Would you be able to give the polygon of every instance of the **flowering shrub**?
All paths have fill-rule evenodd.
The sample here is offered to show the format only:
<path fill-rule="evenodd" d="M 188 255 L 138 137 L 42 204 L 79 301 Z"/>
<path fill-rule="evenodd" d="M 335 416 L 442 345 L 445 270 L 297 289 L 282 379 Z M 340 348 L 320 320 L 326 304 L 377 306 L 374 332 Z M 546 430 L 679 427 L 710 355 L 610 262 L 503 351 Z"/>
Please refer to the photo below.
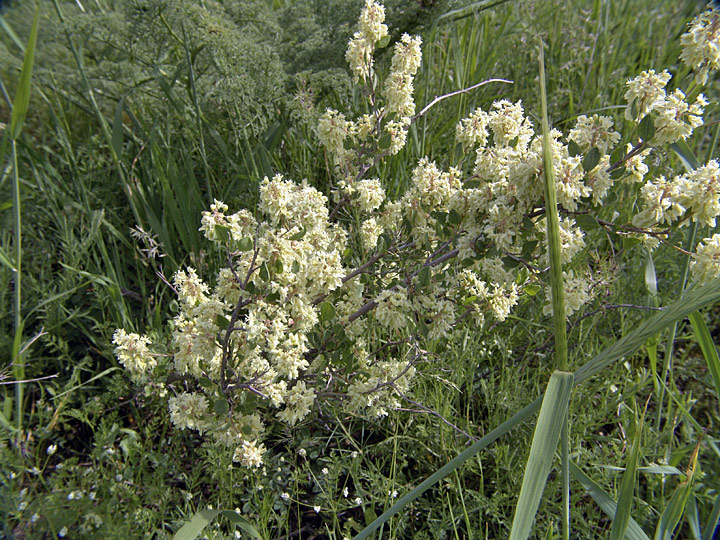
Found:
<path fill-rule="evenodd" d="M 267 423 L 275 419 L 292 427 L 309 416 L 320 399 L 337 398 L 350 410 L 383 416 L 409 398 L 415 374 L 430 358 L 428 342 L 446 337 L 460 325 L 504 321 L 520 300 L 538 293 L 548 264 L 542 185 L 542 140 L 520 102 L 498 101 L 487 111 L 477 109 L 459 123 L 455 132 L 465 157 L 446 171 L 425 157 L 415 167 L 410 188 L 397 200 L 389 200 L 379 178 L 365 178 L 377 163 L 404 147 L 410 125 L 429 108 L 416 114 L 412 81 L 421 64 L 420 38 L 404 35 L 395 46 L 390 71 L 383 79 L 375 69 L 372 53 L 389 42 L 383 6 L 367 0 L 346 55 L 356 83 L 362 85 L 370 112 L 354 120 L 331 108 L 318 121 L 317 136 L 332 160 L 337 181 L 331 201 L 312 186 L 275 176 L 261 181 L 258 209 L 230 213 L 227 205 L 217 200 L 202 217 L 201 231 L 224 251 L 228 264 L 209 284 L 191 267 L 176 273 L 173 283 L 181 308 L 171 323 L 170 357 L 153 353 L 149 339 L 117 329 L 114 338 L 116 354 L 134 380 L 160 385 L 152 376 L 162 368 L 173 372 L 169 402 L 172 423 L 180 429 L 191 429 L 231 448 L 234 460 L 247 467 L 260 466 L 265 449 L 262 440 Z M 644 161 L 653 149 L 687 138 L 701 123 L 707 100 L 695 90 L 666 92 L 671 73 L 650 70 L 627 82 L 625 118 L 636 125 L 636 144 L 625 142 L 609 116 L 580 116 L 567 136 L 555 129 L 550 136 L 560 212 L 567 317 L 593 298 L 594 285 L 610 277 L 592 270 L 587 258 L 586 230 L 601 227 L 615 234 L 639 237 L 652 249 L 669 236 L 669 227 L 695 223 L 712 228 L 720 211 L 720 179 L 716 160 L 682 176 L 646 179 L 649 170 Z M 716 24 L 717 15 L 711 11 L 701 16 L 683 40 L 683 59 L 699 70 L 695 80 L 703 84 L 718 61 L 694 39 Z M 691 267 L 693 279 L 703 282 L 720 274 L 720 234 L 699 243 Z M 625 223 L 599 220 L 593 216 L 616 189 L 640 195 Z"/>

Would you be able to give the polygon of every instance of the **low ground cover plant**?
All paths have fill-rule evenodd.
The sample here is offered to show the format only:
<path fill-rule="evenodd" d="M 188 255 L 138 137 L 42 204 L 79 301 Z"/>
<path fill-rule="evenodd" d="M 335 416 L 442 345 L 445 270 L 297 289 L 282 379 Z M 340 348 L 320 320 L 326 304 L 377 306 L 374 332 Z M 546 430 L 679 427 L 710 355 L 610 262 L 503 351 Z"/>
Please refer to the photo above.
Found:
<path fill-rule="evenodd" d="M 148 330 L 133 316 L 115 276 L 81 274 L 96 286 L 116 287 L 114 320 L 103 324 L 119 365 L 83 381 L 79 371 L 65 392 L 50 391 L 55 407 L 33 400 L 33 414 L 49 442 L 63 402 L 78 386 L 100 380 L 133 387 L 131 425 L 89 420 L 110 406 L 101 399 L 70 414 L 93 429 L 92 462 L 109 476 L 68 492 L 66 500 L 80 500 L 71 513 L 37 508 L 21 530 L 90 535 L 110 530 L 113 518 L 98 509 L 163 489 L 144 482 L 165 475 L 175 501 L 135 508 L 137 527 L 180 538 L 208 535 L 367 537 L 441 536 L 497 538 L 623 536 L 710 538 L 718 521 L 717 408 L 720 367 L 711 331 L 700 310 L 719 301 L 720 265 L 720 170 L 714 156 L 718 127 L 708 117 L 715 109 L 712 72 L 718 68 L 718 15 L 712 8 L 697 16 L 680 35 L 679 75 L 660 65 L 632 74 L 625 84 L 621 117 L 590 110 L 557 129 L 549 127 L 542 40 L 529 45 L 539 52 L 539 87 L 527 91 L 539 108 L 531 115 L 521 100 L 497 99 L 464 112 L 450 128 L 455 139 L 444 156 L 418 156 L 407 171 L 387 165 L 426 136 L 427 120 L 451 101 L 492 84 L 501 97 L 511 79 L 486 79 L 415 105 L 415 88 L 422 65 L 422 38 L 403 33 L 392 43 L 383 5 L 367 0 L 345 54 L 355 88 L 351 103 L 298 117 L 298 130 L 315 138 L 326 159 L 325 179 L 291 180 L 277 168 L 258 183 L 257 205 L 235 210 L 215 197 L 198 222 L 202 238 L 182 243 L 192 251 L 173 250 L 178 269 L 167 277 L 160 264 L 168 243 L 136 225 L 137 263 L 158 270 L 154 293 L 138 295 Z M 32 446 L 23 427 L 22 321 L 17 318 L 13 366 L 16 394 L 6 394 L 3 420 L 10 452 Z M 51 443 L 35 466 L 6 476 L 9 487 L 37 477 L 52 509 L 64 508 L 54 493 L 65 478 L 82 476 L 82 463 L 58 464 L 46 485 L 46 469 L 58 449 Z M 708 376 L 695 375 L 704 403 L 693 397 L 674 376 L 673 354 Z M 6 262 L 14 271 L 15 314 L 20 318 L 20 252 Z M 6 169 L 14 175 L 15 215 L 20 213 L 17 159 Z M 185 516 L 157 527 L 154 514 L 172 515 L 181 506 Z M 117 175 L 125 181 L 134 173 L 113 153 Z M 17 104 L 7 134 L 17 152 Z M 10 513 L 19 524 L 29 505 L 21 501 Z M 692 335 L 677 336 L 679 321 L 690 319 Z M 19 248 L 20 220 L 16 217 L 12 247 Z M 515 472 L 500 479 L 502 464 L 513 463 Z M 643 349 L 648 365 L 636 365 L 636 350 Z M 139 457 L 146 447 L 154 449 L 149 465 Z M 597 416 L 582 405 L 601 402 Z M 401 183 L 388 177 L 389 171 L 405 176 Z M 670 272 L 658 285 L 661 264 Z M 611 476 L 596 464 L 620 470 Z M 218 515 L 228 519 L 205 529 Z M 511 348 L 525 347 L 518 361 Z M 633 379 L 618 390 L 620 376 Z M 203 460 L 198 467 L 184 452 Z"/>

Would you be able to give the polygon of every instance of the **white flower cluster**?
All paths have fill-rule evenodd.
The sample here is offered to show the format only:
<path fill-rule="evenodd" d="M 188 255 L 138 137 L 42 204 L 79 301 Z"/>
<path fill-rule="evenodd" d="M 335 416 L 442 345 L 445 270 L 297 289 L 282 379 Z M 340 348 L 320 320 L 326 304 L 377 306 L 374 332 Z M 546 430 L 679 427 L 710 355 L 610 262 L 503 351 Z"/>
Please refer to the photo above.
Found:
<path fill-rule="evenodd" d="M 377 43 L 388 35 L 388 29 L 384 23 L 385 11 L 383 6 L 372 0 L 366 0 L 364 8 L 361 13 L 359 24 L 360 30 L 354 34 L 353 38 L 350 40 L 346 54 L 346 59 L 352 71 L 356 82 L 361 81 L 366 82 L 372 72 L 373 62 L 372 54 Z"/>
<path fill-rule="evenodd" d="M 681 36 L 682 53 L 681 51 L 680 59 L 695 71 L 695 80 L 698 84 L 706 85 L 710 71 L 720 69 L 720 17 L 713 8 L 698 16 L 692 21 L 689 31 Z"/>
<path fill-rule="evenodd" d="M 276 420 L 293 427 L 309 416 L 320 398 L 338 395 L 348 408 L 380 416 L 401 405 L 426 351 L 421 341 L 445 339 L 462 320 L 482 326 L 488 316 L 501 323 L 525 294 L 538 292 L 535 282 L 548 264 L 545 218 L 543 214 L 543 142 L 520 103 L 499 100 L 486 111 L 478 109 L 456 126 L 456 138 L 473 161 L 443 170 L 426 157 L 413 169 L 410 187 L 398 200 L 390 201 L 378 178 L 363 179 L 377 158 L 396 153 L 402 147 L 416 107 L 412 99 L 413 78 L 420 64 L 420 39 L 404 35 L 396 46 L 391 71 L 382 87 L 371 80 L 373 48 L 388 37 L 382 5 L 367 0 L 346 57 L 357 80 L 365 84 L 372 112 L 352 121 L 331 108 L 318 121 L 317 134 L 341 174 L 334 191 L 335 210 L 329 211 L 327 197 L 306 182 L 296 183 L 279 176 L 261 181 L 257 212 L 228 213 L 228 205 L 216 200 L 202 217 L 201 232 L 223 248 L 229 263 L 207 284 L 192 267 L 177 271 L 173 284 L 181 306 L 171 325 L 172 370 L 184 376 L 186 387 L 169 399 L 171 421 L 180 429 L 193 430 L 235 450 L 232 458 L 248 468 L 262 465 L 265 422 Z M 580 116 L 564 142 L 560 131 L 550 131 L 553 171 L 561 213 L 560 231 L 567 317 L 592 299 L 591 273 L 578 257 L 586 248 L 581 215 L 603 204 L 617 180 L 639 195 L 643 209 L 631 219 L 640 228 L 689 222 L 714 227 L 720 211 L 720 167 L 714 159 L 695 171 L 667 180 L 664 176 L 644 183 L 648 150 L 636 149 L 620 168 L 610 166 L 610 155 L 621 139 L 609 117 Z M 637 122 L 652 112 L 655 132 L 651 142 L 657 145 L 686 137 L 702 120 L 704 97 L 688 106 L 681 91 L 664 92 L 671 74 L 648 71 L 628 83 L 626 117 Z M 147 338 L 117 329 L 113 341 L 118 358 L 135 380 L 141 381 L 158 365 Z M 699 282 L 720 274 L 720 234 L 700 242 L 690 269 Z M 526 264 L 509 270 L 503 261 L 507 257 Z"/>
<path fill-rule="evenodd" d="M 658 146 L 675 142 L 681 139 L 687 139 L 692 133 L 694 128 L 702 125 L 704 109 L 708 103 L 703 94 L 699 94 L 694 103 L 689 104 L 684 93 L 679 88 L 670 94 L 666 94 L 665 87 L 672 75 L 666 70 L 659 74 L 652 70 L 642 72 L 639 76 L 627 82 L 628 89 L 625 94 L 625 98 L 628 104 L 625 111 L 626 119 L 639 122 L 648 115 L 652 113 L 656 115 L 653 121 L 655 130 L 654 134 L 651 139 L 645 142 L 653 146 Z"/>
<path fill-rule="evenodd" d="M 597 147 L 601 154 L 606 154 L 619 143 L 621 137 L 619 133 L 613 130 L 613 119 L 595 114 L 589 118 L 584 115 L 578 116 L 575 127 L 570 132 L 567 139 L 574 141 L 579 147 L 582 152 L 588 152 L 592 147 Z"/>
<path fill-rule="evenodd" d="M 711 237 L 705 238 L 698 245 L 690 267 L 693 277 L 697 282 L 702 283 L 710 281 L 720 275 L 720 234 L 715 234 Z"/>
<path fill-rule="evenodd" d="M 367 0 L 360 16 L 359 29 L 350 40 L 346 56 L 356 82 L 361 82 L 372 96 L 371 105 L 374 113 L 364 115 L 353 121 L 347 120 L 343 114 L 328 108 L 320 119 L 316 132 L 321 143 L 331 155 L 343 178 L 340 188 L 350 184 L 361 168 L 367 165 L 368 149 L 372 149 L 371 155 L 377 153 L 397 154 L 405 145 L 408 130 L 415 112 L 415 104 L 413 98 L 413 80 L 421 61 L 421 37 L 404 34 L 395 46 L 391 67 L 383 85 L 381 94 L 385 101 L 384 107 L 379 107 L 376 102 L 376 75 L 373 70 L 373 55 L 376 45 L 385 46 L 389 38 L 387 28 L 384 22 L 384 8 L 372 0 Z M 364 153 L 353 150 L 363 147 Z"/>
<path fill-rule="evenodd" d="M 116 345 L 114 352 L 120 362 L 128 371 L 133 379 L 138 382 L 145 380 L 147 374 L 157 366 L 157 361 L 150 351 L 148 347 L 151 343 L 149 338 L 133 333 L 128 334 L 124 329 L 117 329 L 114 333 L 112 343 Z"/>
<path fill-rule="evenodd" d="M 643 202 L 643 210 L 634 216 L 632 222 L 637 227 L 650 227 L 660 224 L 672 224 L 684 218 L 688 217 L 702 225 L 714 227 L 716 223 L 716 218 L 720 213 L 720 166 L 716 160 L 711 160 L 706 165 L 686 174 L 677 176 L 668 181 L 664 176 L 648 181 L 642 186 L 640 195 Z"/>

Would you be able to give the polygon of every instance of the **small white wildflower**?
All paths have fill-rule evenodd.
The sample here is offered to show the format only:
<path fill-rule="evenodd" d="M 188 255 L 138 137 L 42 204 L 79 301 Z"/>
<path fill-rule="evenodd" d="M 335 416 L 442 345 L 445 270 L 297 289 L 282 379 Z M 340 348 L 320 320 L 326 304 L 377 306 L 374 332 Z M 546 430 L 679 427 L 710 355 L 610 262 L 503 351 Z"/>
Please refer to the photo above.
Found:
<path fill-rule="evenodd" d="M 627 82 L 628 89 L 624 97 L 628 104 L 625 111 L 625 119 L 632 121 L 639 121 L 665 99 L 665 86 L 673 76 L 666 70 L 659 74 L 653 70 L 644 71 L 638 76 L 632 79 Z"/>
<path fill-rule="evenodd" d="M 31 516 L 30 521 L 30 523 L 36 523 L 39 519 L 39 515 L 36 513 L 35 513 Z"/>
<path fill-rule="evenodd" d="M 63 526 L 58 533 L 58 537 L 62 538 L 66 536 L 68 533 L 68 528 L 65 526 Z"/>
<path fill-rule="evenodd" d="M 285 492 L 284 491 L 281 495 L 281 498 L 286 501 L 290 499 L 290 497 L 289 493 Z"/>
<path fill-rule="evenodd" d="M 57 446 L 56 444 L 52 444 L 47 447 L 46 452 L 48 456 L 52 456 L 57 450 Z"/>
<path fill-rule="evenodd" d="M 18 506 L 18 512 L 21 512 L 25 510 L 26 509 L 28 505 L 27 501 L 22 501 Z"/>
<path fill-rule="evenodd" d="M 305 448 L 302 448 L 298 450 L 298 452 L 299 456 L 305 458 L 307 454 L 307 452 Z"/>
<path fill-rule="evenodd" d="M 137 381 L 142 380 L 147 372 L 152 370 L 156 367 L 157 362 L 150 352 L 148 347 L 151 343 L 148 337 L 132 333 L 128 334 L 124 329 L 118 329 L 114 332 L 112 343 L 116 345 L 114 352 L 119 361 L 128 371 L 133 379 Z"/>
<path fill-rule="evenodd" d="M 702 284 L 720 276 L 720 234 L 715 234 L 711 237 L 705 238 L 698 245 L 691 264 L 691 270 L 694 280 Z"/>
<path fill-rule="evenodd" d="M 319 514 L 321 510 L 321 506 L 317 505 L 319 506 L 314 506 L 313 508 L 316 514 Z"/>
<path fill-rule="evenodd" d="M 349 491 L 348 487 L 344 487 L 342 492 L 343 496 L 343 497 L 347 498 L 349 495 Z"/>
<path fill-rule="evenodd" d="M 615 146 L 620 140 L 620 134 L 612 129 L 613 125 L 613 121 L 610 117 L 602 116 L 596 114 L 589 118 L 583 114 L 577 118 L 575 127 L 569 132 L 568 139 L 578 144 L 582 152 L 586 152 L 596 146 L 600 151 L 601 155 L 607 153 L 608 149 Z"/>
<path fill-rule="evenodd" d="M 709 72 L 720 68 L 720 23 L 718 12 L 711 9 L 694 18 L 689 31 L 681 36 L 682 51 L 679 58 L 695 71 L 695 81 L 699 84 L 706 84 Z"/>
<path fill-rule="evenodd" d="M 323 468 L 321 472 L 322 472 L 323 475 L 328 475 L 329 473 L 329 472 L 328 468 Z"/>
<path fill-rule="evenodd" d="M 363 501 L 362 500 L 360 497 L 356 497 L 353 501 L 356 505 L 361 505 Z"/>

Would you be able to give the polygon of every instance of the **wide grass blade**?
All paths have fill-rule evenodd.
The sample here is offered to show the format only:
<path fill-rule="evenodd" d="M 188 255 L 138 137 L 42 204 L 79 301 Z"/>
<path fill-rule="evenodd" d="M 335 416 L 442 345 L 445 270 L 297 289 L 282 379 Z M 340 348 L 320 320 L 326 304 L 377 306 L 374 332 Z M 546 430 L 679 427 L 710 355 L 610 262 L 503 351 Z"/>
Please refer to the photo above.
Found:
<path fill-rule="evenodd" d="M 574 384 L 577 385 L 598 374 L 616 362 L 634 353 L 651 337 L 677 321 L 706 306 L 712 305 L 720 301 L 720 277 L 702 286 L 691 289 L 680 299 L 653 316 L 643 321 L 632 331 L 585 364 L 575 374 Z M 466 461 L 523 422 L 531 417 L 541 406 L 542 398 L 538 398 L 483 437 L 425 480 L 409 493 L 401 498 L 391 507 L 359 533 L 353 540 L 362 540 L 368 537 L 390 519 L 440 480 L 457 469 Z"/>
<path fill-rule="evenodd" d="M 573 384 L 573 373 L 555 371 L 551 377 L 544 396 L 535 431 L 516 509 L 510 536 L 510 540 L 526 540 L 530 534 L 535 517 L 547 480 L 563 426 L 567 417 L 570 397 Z"/>
<path fill-rule="evenodd" d="M 608 493 L 604 491 L 601 487 L 582 471 L 578 466 L 571 462 L 570 469 L 572 476 L 580 483 L 595 502 L 609 518 L 616 516 L 617 508 L 617 504 Z M 625 531 L 625 538 L 632 540 L 651 540 L 647 535 L 633 518 L 629 517 L 627 527 Z"/>
<path fill-rule="evenodd" d="M 198 512 L 186 523 L 177 532 L 173 537 L 173 540 L 195 540 L 205 528 L 220 515 L 228 518 L 237 526 L 255 538 L 262 539 L 261 534 L 244 518 L 236 512 L 229 510 L 204 509 Z"/>
<path fill-rule="evenodd" d="M 553 160 L 548 114 L 544 59 L 544 43 L 540 42 L 539 51 L 539 72 L 542 112 L 543 156 L 543 170 L 548 246 L 548 258 L 550 262 L 550 271 L 552 306 L 554 329 L 556 369 L 565 372 L 569 371 L 564 289 L 561 250 L 562 244 L 559 229 L 559 218 Z M 569 540 L 570 522 L 569 457 L 569 423 L 566 413 L 561 432 L 562 437 L 561 452 L 563 484 L 562 524 L 561 528 L 563 540 Z"/>
<path fill-rule="evenodd" d="M 720 359 L 718 352 L 706 323 L 699 311 L 689 315 L 689 319 L 691 323 L 695 336 L 699 343 L 710 372 L 714 381 L 716 394 L 720 399 Z"/>

